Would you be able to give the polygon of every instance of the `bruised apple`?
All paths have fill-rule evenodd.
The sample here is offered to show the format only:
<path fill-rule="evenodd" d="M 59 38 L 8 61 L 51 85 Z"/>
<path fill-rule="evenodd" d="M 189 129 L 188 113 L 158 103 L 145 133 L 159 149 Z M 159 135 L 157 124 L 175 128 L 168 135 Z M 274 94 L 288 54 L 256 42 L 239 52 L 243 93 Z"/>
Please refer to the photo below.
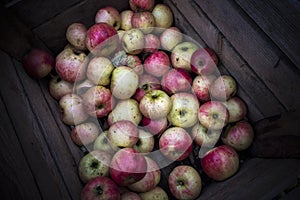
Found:
<path fill-rule="evenodd" d="M 107 6 L 98 10 L 95 17 L 95 23 L 99 23 L 101 22 L 106 23 L 112 26 L 117 30 L 120 28 L 121 24 L 121 17 L 119 11 L 115 8 L 111 6 Z"/>
<path fill-rule="evenodd" d="M 87 29 L 84 24 L 80 23 L 73 23 L 69 25 L 66 32 L 66 38 L 71 45 L 76 49 L 81 50 L 86 50 L 86 46 L 85 42 L 87 31 Z"/>

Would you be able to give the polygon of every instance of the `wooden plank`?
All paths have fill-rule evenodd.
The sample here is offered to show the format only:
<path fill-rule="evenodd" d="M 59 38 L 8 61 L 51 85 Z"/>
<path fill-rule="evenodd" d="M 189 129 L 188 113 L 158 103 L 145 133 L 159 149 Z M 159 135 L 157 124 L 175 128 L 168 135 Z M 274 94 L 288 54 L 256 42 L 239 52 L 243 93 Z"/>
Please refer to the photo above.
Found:
<path fill-rule="evenodd" d="M 299 36 L 300 28 L 300 11 L 295 4 L 299 4 L 299 2 L 283 1 L 275 1 L 267 0 L 263 1 L 247 0 L 235 0 L 239 5 L 258 25 L 272 40 L 292 61 L 300 70 L 300 59 L 299 55 L 300 49 L 300 34 Z"/>
<path fill-rule="evenodd" d="M 280 103 L 274 96 L 271 91 L 267 88 L 258 76 L 253 71 L 249 65 L 245 62 L 231 45 L 226 39 L 214 25 L 206 16 L 198 6 L 195 2 L 191 1 L 188 3 L 182 1 L 176 0 L 171 0 L 176 6 L 179 9 L 183 12 L 187 10 L 191 12 L 185 12 L 185 16 L 189 23 L 197 32 L 209 47 L 215 51 L 228 72 L 235 78 L 241 88 L 244 88 L 244 90 L 247 94 L 247 98 L 250 96 L 252 104 L 255 104 L 260 111 L 264 116 L 271 116 L 279 113 L 285 110 Z M 262 117 L 258 117 L 258 119 Z"/>
<path fill-rule="evenodd" d="M 208 17 L 218 28 L 226 38 L 245 60 L 254 71 L 263 81 L 265 85 L 269 88 L 285 107 L 287 109 L 296 108 L 300 106 L 300 94 L 298 93 L 300 82 L 300 75 L 299 71 L 289 60 L 284 54 L 252 20 L 241 10 L 239 6 L 232 1 L 219 1 L 215 0 L 211 1 L 203 0 L 194 0 L 205 13 Z M 298 101 L 294 101 L 296 97 Z"/>
<path fill-rule="evenodd" d="M 1 55 L 2 66 L 0 70 L 2 77 L 0 81 L 1 88 L 0 92 L 7 109 L 23 150 L 32 171 L 33 176 L 36 178 L 36 182 L 40 190 L 41 195 L 43 199 L 72 199 L 72 196 L 77 194 L 70 194 L 59 170 L 57 164 L 52 155 L 49 148 L 49 142 L 45 141 L 45 130 L 42 124 L 38 122 L 39 120 L 36 114 L 39 108 L 30 106 L 29 99 L 16 72 L 15 68 L 9 57 L 5 53 L 1 52 L 0 57 Z M 49 129 L 47 133 L 49 136 L 55 134 L 57 130 Z M 21 79 L 28 79 L 30 78 L 25 76 Z M 36 101 L 41 101 L 41 99 L 36 99 Z M 65 152 L 60 154 L 64 156 Z M 47 123 L 47 119 L 43 122 Z"/>
<path fill-rule="evenodd" d="M 2 199 L 41 199 L 40 192 L 32 173 L 20 144 L 17 136 L 6 109 L 1 96 L 0 99 L 0 111 L 1 109 L 0 118 L 0 153 L 1 151 L 0 174 L 1 178 L 0 181 L 1 187 L 0 191 Z"/>
<path fill-rule="evenodd" d="M 45 42 L 48 47 L 56 53 L 59 53 L 67 43 L 65 36 L 65 32 L 68 26 L 72 23 L 76 22 L 80 22 L 86 25 L 86 27 L 90 27 L 94 22 L 94 18 L 97 11 L 101 8 L 108 5 L 116 7 L 120 11 L 129 8 L 128 2 L 120 1 L 109 1 L 89 0 L 85 0 L 74 6 L 62 13 L 56 16 L 52 19 L 46 23 L 45 23 L 40 26 L 36 27 L 33 31 L 35 33 Z"/>

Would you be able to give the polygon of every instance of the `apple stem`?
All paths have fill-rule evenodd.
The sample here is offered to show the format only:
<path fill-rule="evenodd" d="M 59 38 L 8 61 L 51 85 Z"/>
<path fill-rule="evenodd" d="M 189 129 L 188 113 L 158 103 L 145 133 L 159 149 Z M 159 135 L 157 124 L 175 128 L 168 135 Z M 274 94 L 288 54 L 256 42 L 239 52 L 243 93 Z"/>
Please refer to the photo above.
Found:
<path fill-rule="evenodd" d="M 98 195 L 102 195 L 103 193 L 103 188 L 102 190 L 101 186 L 97 186 L 99 187 L 96 187 L 96 190 Z"/>

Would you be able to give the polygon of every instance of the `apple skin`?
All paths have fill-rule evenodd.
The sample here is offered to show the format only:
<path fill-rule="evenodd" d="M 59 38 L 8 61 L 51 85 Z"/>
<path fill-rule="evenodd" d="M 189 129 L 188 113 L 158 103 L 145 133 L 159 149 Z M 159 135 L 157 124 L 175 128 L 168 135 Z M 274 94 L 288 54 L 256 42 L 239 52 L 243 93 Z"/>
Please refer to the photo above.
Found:
<path fill-rule="evenodd" d="M 150 33 L 145 35 L 145 43 L 144 52 L 151 53 L 152 53 L 158 50 L 160 46 L 160 39 L 155 35 Z"/>
<path fill-rule="evenodd" d="M 161 80 L 161 84 L 164 91 L 165 91 L 169 94 L 173 94 L 179 92 L 187 91 L 191 90 L 192 81 L 192 77 L 191 76 L 186 70 L 182 69 L 172 69 L 170 70 L 164 74 Z"/>
<path fill-rule="evenodd" d="M 160 169 L 158 165 L 154 160 L 149 157 L 145 156 L 145 157 L 147 164 L 147 171 L 145 176 L 140 180 L 139 181 L 128 186 L 129 189 L 138 193 L 145 192 L 149 191 L 155 188 L 159 183 L 161 179 L 161 173 Z"/>
<path fill-rule="evenodd" d="M 57 100 L 60 100 L 63 95 L 69 94 L 73 92 L 73 88 L 74 86 L 73 84 L 62 79 L 57 75 L 53 77 L 52 77 L 49 83 L 49 92 L 52 97 Z"/>
<path fill-rule="evenodd" d="M 95 23 L 102 23 L 100 22 L 106 23 L 112 26 L 117 30 L 120 28 L 121 24 L 121 17 L 119 11 L 115 8 L 111 6 L 107 6 L 98 10 L 95 16 Z"/>
<path fill-rule="evenodd" d="M 92 122 L 84 122 L 84 123 L 76 125 L 72 130 L 71 133 L 71 138 L 74 143 L 79 146 L 88 145 L 94 142 L 98 136 L 100 131 L 98 125 Z"/>
<path fill-rule="evenodd" d="M 102 117 L 107 116 L 112 110 L 114 106 L 115 102 L 110 91 L 110 90 L 103 86 L 97 85 L 99 86 L 94 86 L 90 88 L 82 95 L 83 97 L 83 103 L 85 104 L 86 108 L 87 111 L 90 116 L 99 118 Z"/>
<path fill-rule="evenodd" d="M 200 175 L 193 167 L 186 165 L 182 165 L 175 167 L 171 172 L 168 179 L 169 188 L 173 196 L 177 199 L 183 199 L 188 200 L 188 199 L 192 200 L 197 198 L 200 194 L 202 189 L 202 181 Z"/>
<path fill-rule="evenodd" d="M 140 53 L 143 51 L 145 43 L 145 38 L 144 33 L 139 29 L 135 29 L 133 28 L 125 32 L 122 38 L 122 46 L 126 53 L 135 55 Z"/>
<path fill-rule="evenodd" d="M 104 176 L 108 177 L 109 175 L 109 168 L 112 157 L 108 152 L 97 150 L 95 150 L 90 152 L 81 158 L 80 163 L 79 161 L 78 171 L 80 179 L 85 183 L 86 183 L 90 180 L 98 176 Z"/>
<path fill-rule="evenodd" d="M 55 60 L 53 56 L 48 52 L 44 50 L 35 48 L 29 51 L 23 58 L 22 62 L 25 72 L 31 77 L 35 79 L 41 79 L 48 75 L 54 68 L 55 66 Z"/>
<path fill-rule="evenodd" d="M 151 12 L 147 11 L 142 11 L 144 12 L 138 12 L 134 13 L 131 20 L 132 26 L 133 28 L 137 28 L 141 30 L 144 34 L 148 34 L 152 32 L 155 26 L 155 21 L 154 17 Z"/>
<path fill-rule="evenodd" d="M 194 143 L 201 147 L 211 148 L 215 146 L 215 145 L 219 139 L 221 134 L 221 131 L 208 129 L 203 126 L 200 122 L 197 122 L 193 127 L 191 131 L 191 133 Z"/>
<path fill-rule="evenodd" d="M 95 178 L 90 180 L 83 188 L 81 192 L 81 200 L 120 200 L 120 195 L 118 187 L 114 182 L 114 181 L 107 177 L 99 176 Z"/>
<path fill-rule="evenodd" d="M 87 31 L 87 29 L 84 24 L 80 23 L 73 23 L 69 25 L 66 32 L 66 38 L 70 44 L 74 47 L 79 50 L 83 50 L 83 51 L 87 49 L 86 46 L 85 42 Z"/>
<path fill-rule="evenodd" d="M 147 164 L 146 160 L 143 155 L 137 153 L 134 149 L 130 148 L 123 148 L 116 152 L 112 158 L 112 160 L 110 166 L 110 175 L 113 180 L 120 186 L 127 186 L 132 184 L 140 180 L 146 175 L 147 169 Z"/>
<path fill-rule="evenodd" d="M 197 75 L 193 80 L 192 85 L 192 90 L 199 100 L 199 101 L 204 102 L 206 102 L 210 100 L 210 86 L 212 83 L 216 78 L 216 76 L 214 75 L 209 75 L 205 76 L 201 75 Z"/>
<path fill-rule="evenodd" d="M 175 161 L 181 161 L 185 159 L 189 156 L 192 151 L 192 142 L 193 142 L 188 132 L 184 129 L 180 127 L 172 127 L 167 129 L 167 130 L 163 132 L 159 140 L 159 147 L 161 152 L 164 156 L 170 160 Z"/>
<path fill-rule="evenodd" d="M 157 135 L 162 133 L 162 132 L 166 130 L 169 124 L 167 117 L 164 117 L 156 120 L 145 117 L 143 117 L 141 122 L 143 127 L 144 128 L 153 134 L 153 135 Z"/>
<path fill-rule="evenodd" d="M 127 31 L 131 29 L 132 29 L 132 25 L 131 20 L 134 13 L 132 10 L 125 10 L 120 13 L 121 19 L 121 27 L 119 27 L 123 30 Z"/>
<path fill-rule="evenodd" d="M 165 30 L 164 30 L 160 36 L 160 41 L 162 48 L 168 51 L 174 50 L 172 49 L 178 44 L 182 42 L 182 34 L 180 30 L 176 27 L 170 27 Z"/>
<path fill-rule="evenodd" d="M 191 59 L 191 70 L 198 75 L 207 75 L 211 74 L 217 69 L 218 59 L 215 53 L 212 49 L 208 48 L 199 48 L 192 54 Z"/>
<path fill-rule="evenodd" d="M 114 27 L 106 23 L 102 22 L 93 25 L 87 30 L 86 45 L 87 49 L 94 55 L 99 56 L 109 56 L 118 47 L 119 39 L 117 32 Z"/>
<path fill-rule="evenodd" d="M 135 12 L 142 11 L 152 11 L 153 8 L 155 3 L 155 0 L 129 0 L 129 5 L 131 9 Z"/>
<path fill-rule="evenodd" d="M 226 130 L 222 133 L 221 138 L 221 139 L 223 143 L 232 147 L 236 150 L 239 151 L 247 149 L 252 144 L 254 137 L 254 131 L 252 125 L 248 122 L 244 120 L 237 122 L 228 126 Z"/>
<path fill-rule="evenodd" d="M 169 122 L 173 125 L 178 127 L 187 128 L 193 126 L 198 120 L 199 101 L 198 100 L 193 94 L 185 92 L 179 92 L 181 93 L 176 93 L 171 96 L 170 98 L 172 103 L 172 107 L 167 117 Z"/>
<path fill-rule="evenodd" d="M 89 60 L 85 53 L 81 53 L 77 54 L 72 50 L 68 48 L 66 49 L 65 49 L 57 55 L 55 64 L 55 68 L 58 75 L 64 80 L 72 83 L 82 81 L 86 76 L 86 70 Z"/>
<path fill-rule="evenodd" d="M 125 192 L 121 194 L 121 200 L 142 200 L 141 198 L 137 193 L 128 191 L 129 192 Z"/>
<path fill-rule="evenodd" d="M 74 125 L 83 123 L 88 117 L 89 116 L 86 111 L 82 98 L 75 94 L 71 93 L 63 96 L 59 101 L 59 106 L 61 109 L 61 115 L 60 117 L 63 122 L 68 125 Z"/>
<path fill-rule="evenodd" d="M 108 136 L 108 130 L 101 132 L 95 140 L 93 145 L 93 149 L 96 150 L 100 150 L 105 151 L 109 153 L 114 153 L 115 151 L 112 147 L 109 140 L 107 134 Z"/>
<path fill-rule="evenodd" d="M 159 3 L 155 5 L 152 11 L 152 13 L 155 19 L 156 23 L 156 27 L 163 29 L 171 27 L 173 23 L 173 15 L 172 11 L 169 6 L 168 6 L 164 4 Z"/>
<path fill-rule="evenodd" d="M 139 194 L 142 199 L 143 200 L 167 200 L 169 199 L 167 193 L 160 187 L 158 186 L 153 189 L 147 192 L 144 192 Z"/>
<path fill-rule="evenodd" d="M 207 152 L 206 153 L 202 158 L 201 161 L 201 165 L 203 170 L 207 175 L 209 177 L 217 181 L 222 181 L 232 176 L 238 171 L 239 167 L 239 157 L 236 151 L 231 147 L 227 145 L 222 145 L 217 147 L 216 147 Z"/>
<path fill-rule="evenodd" d="M 172 107 L 172 103 L 170 98 L 167 93 L 161 90 L 153 90 L 148 92 L 147 92 L 141 100 L 139 104 L 139 107 L 141 112 L 145 117 L 156 120 L 167 116 L 170 111 Z"/>
<path fill-rule="evenodd" d="M 144 63 L 144 69 L 147 73 L 152 75 L 156 77 L 160 77 L 164 75 L 170 68 L 170 60 L 168 55 L 163 51 L 156 51 L 148 56 L 145 60 Z"/>
<path fill-rule="evenodd" d="M 237 90 L 237 84 L 235 80 L 232 76 L 228 75 L 221 75 L 212 83 L 210 89 L 211 95 L 212 97 L 217 99 L 218 100 L 225 101 L 236 94 Z"/>
<path fill-rule="evenodd" d="M 147 74 L 143 74 L 139 76 L 139 85 L 133 97 L 133 98 L 139 102 L 146 93 L 153 90 L 157 89 L 161 89 L 161 85 L 160 82 L 157 77 Z"/>
<path fill-rule="evenodd" d="M 206 128 L 214 130 L 219 130 L 223 128 L 228 123 L 229 115 L 227 108 L 220 102 L 218 101 L 208 101 L 200 106 L 198 114 L 198 118 L 201 124 Z"/>
<path fill-rule="evenodd" d="M 139 133 L 138 140 L 134 146 L 133 147 L 137 152 L 142 154 L 145 155 L 150 153 L 154 148 L 155 141 L 153 135 L 151 133 L 141 129 L 139 129 Z"/>
<path fill-rule="evenodd" d="M 245 118 L 248 112 L 247 107 L 243 100 L 239 97 L 235 96 L 230 98 L 225 102 L 222 103 L 225 105 L 229 112 L 229 118 L 228 122 L 230 123 L 239 121 Z"/>

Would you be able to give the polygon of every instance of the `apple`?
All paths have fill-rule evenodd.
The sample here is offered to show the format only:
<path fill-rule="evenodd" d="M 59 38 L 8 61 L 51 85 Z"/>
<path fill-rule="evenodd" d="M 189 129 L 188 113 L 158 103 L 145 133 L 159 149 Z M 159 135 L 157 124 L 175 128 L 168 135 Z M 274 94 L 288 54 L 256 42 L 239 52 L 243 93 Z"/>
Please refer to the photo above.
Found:
<path fill-rule="evenodd" d="M 157 119 L 156 120 L 145 117 L 143 117 L 141 122 L 143 127 L 148 131 L 152 133 L 154 135 L 160 134 L 167 129 L 169 123 L 168 122 L 167 117 L 165 117 Z"/>
<path fill-rule="evenodd" d="M 210 100 L 210 87 L 212 83 L 216 78 L 216 76 L 211 74 L 212 75 L 198 75 L 193 79 L 192 86 L 192 90 L 197 97 L 201 102 L 206 102 Z"/>
<path fill-rule="evenodd" d="M 226 101 L 222 103 L 225 105 L 229 112 L 229 118 L 228 122 L 230 123 L 239 121 L 245 118 L 247 113 L 247 107 L 243 100 L 239 97 L 235 96 L 230 98 Z"/>
<path fill-rule="evenodd" d="M 165 73 L 162 78 L 161 80 L 161 84 L 164 91 L 165 91 L 169 94 L 173 94 L 177 92 L 189 91 L 191 88 L 192 82 L 192 78 L 191 76 L 186 70 L 182 69 L 178 68 L 180 69 L 172 69 Z"/>
<path fill-rule="evenodd" d="M 162 32 L 160 36 L 160 41 L 162 48 L 168 51 L 172 51 L 174 47 L 178 44 L 182 42 L 182 34 L 180 30 L 176 27 L 169 27 Z"/>
<path fill-rule="evenodd" d="M 145 60 L 144 63 L 144 69 L 147 73 L 152 75 L 156 77 L 160 77 L 164 75 L 170 68 L 170 60 L 168 55 L 163 51 L 156 51 L 148 56 Z"/>
<path fill-rule="evenodd" d="M 128 191 L 129 192 L 123 192 L 125 193 L 121 194 L 121 200 L 142 200 L 141 198 L 137 193 Z"/>
<path fill-rule="evenodd" d="M 170 160 L 175 161 L 181 161 L 185 159 L 189 156 L 192 151 L 192 142 L 193 142 L 188 132 L 184 129 L 180 127 L 172 127 L 167 129 L 167 130 L 163 132 L 159 140 L 159 147 L 161 152 L 164 156 Z"/>
<path fill-rule="evenodd" d="M 136 29 L 131 29 L 125 32 L 122 38 L 122 46 L 126 53 L 133 54 L 138 54 L 142 52 L 144 47 L 145 42 L 144 33 L 139 29 L 138 29 L 134 28 Z"/>
<path fill-rule="evenodd" d="M 101 132 L 95 140 L 93 145 L 93 149 L 96 150 L 100 150 L 105 151 L 110 153 L 114 153 L 114 150 L 111 145 L 107 135 L 108 135 L 108 130 Z"/>
<path fill-rule="evenodd" d="M 104 176 L 108 177 L 109 175 L 109 168 L 112 157 L 108 152 L 97 150 L 95 150 L 90 152 L 81 158 L 80 163 L 79 161 L 78 171 L 80 179 L 85 183 L 86 183 L 90 180 L 98 176 Z"/>
<path fill-rule="evenodd" d="M 236 151 L 231 147 L 227 145 L 223 145 L 216 147 L 207 152 L 202 158 L 201 161 L 201 165 L 203 170 L 206 175 L 214 180 L 218 181 L 222 181 L 232 176 L 238 171 L 239 167 L 239 157 Z"/>
<path fill-rule="evenodd" d="M 108 56 L 113 52 L 115 51 L 118 46 L 119 40 L 119 36 L 118 38 L 117 32 L 114 27 L 104 22 L 100 22 L 93 25 L 87 30 L 86 45 L 87 49 L 94 55 L 99 56 Z"/>
<path fill-rule="evenodd" d="M 237 84 L 235 80 L 232 76 L 228 75 L 221 75 L 212 83 L 210 88 L 211 96 L 217 99 L 218 100 L 226 101 L 227 100 L 231 97 L 235 95 L 237 91 Z"/>
<path fill-rule="evenodd" d="M 74 92 L 78 95 L 82 96 L 87 90 L 95 86 L 96 85 L 89 80 L 90 79 L 86 79 L 82 81 L 78 83 L 76 83 L 74 84 L 75 90 Z"/>
<path fill-rule="evenodd" d="M 202 187 L 202 183 L 201 178 L 198 172 L 193 167 L 186 165 L 181 165 L 174 168 L 169 175 L 168 182 L 170 191 L 175 198 L 178 199 L 188 199 L 192 200 L 197 198 L 200 194 Z"/>
<path fill-rule="evenodd" d="M 207 102 L 206 102 L 200 106 L 198 114 L 198 118 L 201 124 L 206 128 L 214 130 L 219 130 L 221 129 L 228 123 L 229 115 L 227 108 L 220 102 L 218 101 L 209 101 Z"/>
<path fill-rule="evenodd" d="M 174 68 L 181 68 L 186 70 L 189 72 L 191 72 L 191 65 L 190 60 L 191 62 L 191 57 L 195 51 L 199 48 L 194 42 L 190 42 L 186 41 L 187 42 L 182 42 L 175 46 L 171 54 L 171 62 Z"/>
<path fill-rule="evenodd" d="M 132 184 L 140 180 L 146 175 L 147 169 L 147 164 L 146 160 L 144 156 L 136 152 L 134 149 L 130 148 L 123 148 L 116 152 L 112 158 L 110 166 L 110 175 L 113 180 L 120 186 L 127 186 Z"/>
<path fill-rule="evenodd" d="M 147 11 L 141 11 L 143 12 L 138 12 L 134 13 L 131 20 L 132 26 L 133 28 L 137 28 L 141 30 L 144 34 L 148 34 L 152 32 L 155 26 L 155 21 L 154 17 L 151 12 Z"/>
<path fill-rule="evenodd" d="M 160 46 L 160 41 L 158 37 L 159 36 L 157 36 L 153 34 L 150 33 L 145 35 L 145 41 L 144 52 L 151 53 L 152 53 L 158 50 Z"/>
<path fill-rule="evenodd" d="M 125 66 L 121 66 L 116 68 L 115 68 L 112 73 L 111 80 L 110 89 L 113 95 L 114 96 L 119 99 L 128 99 L 132 96 L 133 96 L 135 92 L 138 87 L 139 79 L 138 75 L 132 68 Z"/>
<path fill-rule="evenodd" d="M 139 194 L 142 199 L 143 200 L 167 200 L 169 199 L 167 194 L 163 188 L 162 190 L 162 188 L 158 186 L 153 189 L 149 191 L 145 192 Z"/>
<path fill-rule="evenodd" d="M 112 63 L 108 58 L 104 57 L 95 57 L 90 60 L 90 61 L 87 68 L 87 78 L 91 81 L 96 85 L 99 85 L 106 86 L 110 84 L 110 78 L 111 74 L 114 69 L 114 67 Z"/>
<path fill-rule="evenodd" d="M 121 120 L 114 123 L 109 127 L 107 136 L 109 140 L 112 145 L 112 147 L 117 147 L 121 148 L 132 147 L 138 142 L 139 136 L 139 131 L 136 125 L 130 121 L 126 120 Z"/>
<path fill-rule="evenodd" d="M 173 23 L 173 15 L 172 11 L 169 6 L 166 5 L 161 3 L 159 3 L 155 5 L 152 11 L 152 13 L 155 19 L 156 23 L 156 27 L 160 28 L 162 29 L 171 27 Z"/>
<path fill-rule="evenodd" d="M 76 52 L 72 50 L 67 48 L 68 49 L 65 49 L 57 55 L 56 59 L 55 68 L 58 75 L 64 80 L 72 83 L 84 80 L 86 76 L 86 68 L 89 61 L 89 59 L 86 55 L 85 53 L 81 53 L 77 54 Z"/>
<path fill-rule="evenodd" d="M 139 76 L 139 84 L 133 97 L 133 98 L 139 102 L 146 93 L 152 90 L 158 89 L 162 89 L 161 88 L 160 82 L 157 77 L 147 74 L 143 74 Z"/>
<path fill-rule="evenodd" d="M 167 116 L 171 109 L 172 105 L 171 99 L 170 98 L 167 93 L 161 90 L 154 90 L 147 92 L 141 100 L 139 106 L 140 110 L 143 115 L 144 116 L 151 119 L 159 119 Z"/>
<path fill-rule="evenodd" d="M 122 100 L 118 101 L 116 105 L 113 110 L 109 113 L 108 118 L 107 120 L 109 125 L 121 120 L 128 120 L 132 122 L 136 125 L 138 125 L 140 122 L 142 118 L 142 115 L 139 109 L 139 105 L 137 101 L 133 99 L 129 98 L 131 99 Z"/>
<path fill-rule="evenodd" d="M 215 145 L 219 139 L 221 134 L 221 131 L 217 130 L 212 130 L 205 127 L 199 122 L 193 126 L 193 127 L 191 131 L 192 138 L 195 144 L 196 144 L 199 146 L 207 148 L 211 148 L 215 146 Z"/>
<path fill-rule="evenodd" d="M 153 9 L 155 2 L 155 0 L 129 0 L 129 4 L 131 9 L 135 12 L 144 11 L 151 11 Z"/>
<path fill-rule="evenodd" d="M 87 29 L 85 25 L 77 22 L 78 23 L 73 23 L 68 26 L 66 33 L 66 38 L 69 43 L 76 49 L 81 50 L 87 50 L 85 42 L 87 31 Z"/>
<path fill-rule="evenodd" d="M 52 97 L 57 100 L 60 100 L 61 97 L 65 95 L 73 92 L 73 84 L 62 79 L 57 75 L 53 77 L 52 77 L 49 83 L 49 92 Z"/>
<path fill-rule="evenodd" d="M 47 51 L 40 49 L 34 48 L 29 51 L 23 58 L 22 62 L 25 72 L 31 77 L 36 79 L 40 79 L 43 78 L 49 74 L 54 68 L 55 64 L 54 57 Z"/>
<path fill-rule="evenodd" d="M 98 10 L 95 16 L 95 23 L 102 23 L 100 22 L 106 23 L 112 26 L 117 30 L 120 28 L 121 24 L 121 17 L 119 11 L 115 8 L 111 6 L 107 6 Z"/>
<path fill-rule="evenodd" d="M 99 118 L 108 115 L 112 110 L 114 106 L 114 98 L 113 98 L 110 90 L 103 86 L 97 85 L 99 86 L 94 86 L 88 89 L 82 96 L 84 105 L 85 105 L 87 111 L 90 116 Z"/>
<path fill-rule="evenodd" d="M 129 55 L 131 54 L 127 55 L 126 60 L 126 66 L 130 67 L 131 68 L 139 75 L 143 74 L 143 65 L 140 59 L 137 55 Z"/>
<path fill-rule="evenodd" d="M 86 122 L 79 124 L 74 127 L 71 132 L 71 138 L 74 143 L 80 146 L 87 145 L 88 145 L 94 142 L 98 136 L 100 131 L 99 129 L 99 125 L 97 125 L 93 122 Z"/>
<path fill-rule="evenodd" d="M 173 94 L 170 98 L 171 99 L 172 107 L 167 117 L 169 122 L 173 125 L 178 127 L 187 128 L 193 126 L 198 120 L 198 116 L 199 104 L 198 100 L 193 94 L 184 92 L 180 92 L 182 93 L 177 93 Z"/>
<path fill-rule="evenodd" d="M 155 144 L 154 138 L 152 134 L 144 130 L 140 129 L 139 128 L 138 140 L 134 146 L 133 147 L 137 152 L 145 155 L 146 154 L 150 153 L 154 148 L 154 142 Z"/>
<path fill-rule="evenodd" d="M 247 149 L 252 143 L 254 138 L 254 131 L 252 125 L 248 122 L 244 120 L 237 122 L 228 126 L 226 130 L 222 133 L 221 138 L 221 139 L 223 143 L 232 147 L 236 150 L 239 151 Z"/>
<path fill-rule="evenodd" d="M 127 31 L 131 29 L 132 29 L 132 25 L 131 20 L 134 13 L 132 10 L 125 10 L 120 13 L 121 21 L 121 27 L 119 27 L 123 30 Z"/>
<path fill-rule="evenodd" d="M 74 125 L 83 123 L 88 117 L 82 98 L 75 94 L 71 93 L 63 96 L 59 101 L 59 106 L 61 110 L 61 119 L 65 124 L 70 125 Z"/>
<path fill-rule="evenodd" d="M 158 165 L 154 160 L 147 156 L 145 156 L 145 157 L 147 164 L 147 171 L 145 176 L 140 180 L 139 181 L 128 186 L 129 189 L 138 193 L 145 192 L 149 191 L 155 188 L 159 183 L 161 179 L 161 173 L 160 169 Z"/>
<path fill-rule="evenodd" d="M 107 177 L 99 176 L 95 178 L 90 180 L 83 188 L 81 192 L 81 200 L 120 200 L 120 195 L 118 187 L 114 181 Z"/>
<path fill-rule="evenodd" d="M 218 59 L 215 53 L 212 49 L 208 48 L 199 48 L 192 54 L 191 59 L 191 70 L 198 75 L 207 75 L 211 74 L 217 69 Z"/>

